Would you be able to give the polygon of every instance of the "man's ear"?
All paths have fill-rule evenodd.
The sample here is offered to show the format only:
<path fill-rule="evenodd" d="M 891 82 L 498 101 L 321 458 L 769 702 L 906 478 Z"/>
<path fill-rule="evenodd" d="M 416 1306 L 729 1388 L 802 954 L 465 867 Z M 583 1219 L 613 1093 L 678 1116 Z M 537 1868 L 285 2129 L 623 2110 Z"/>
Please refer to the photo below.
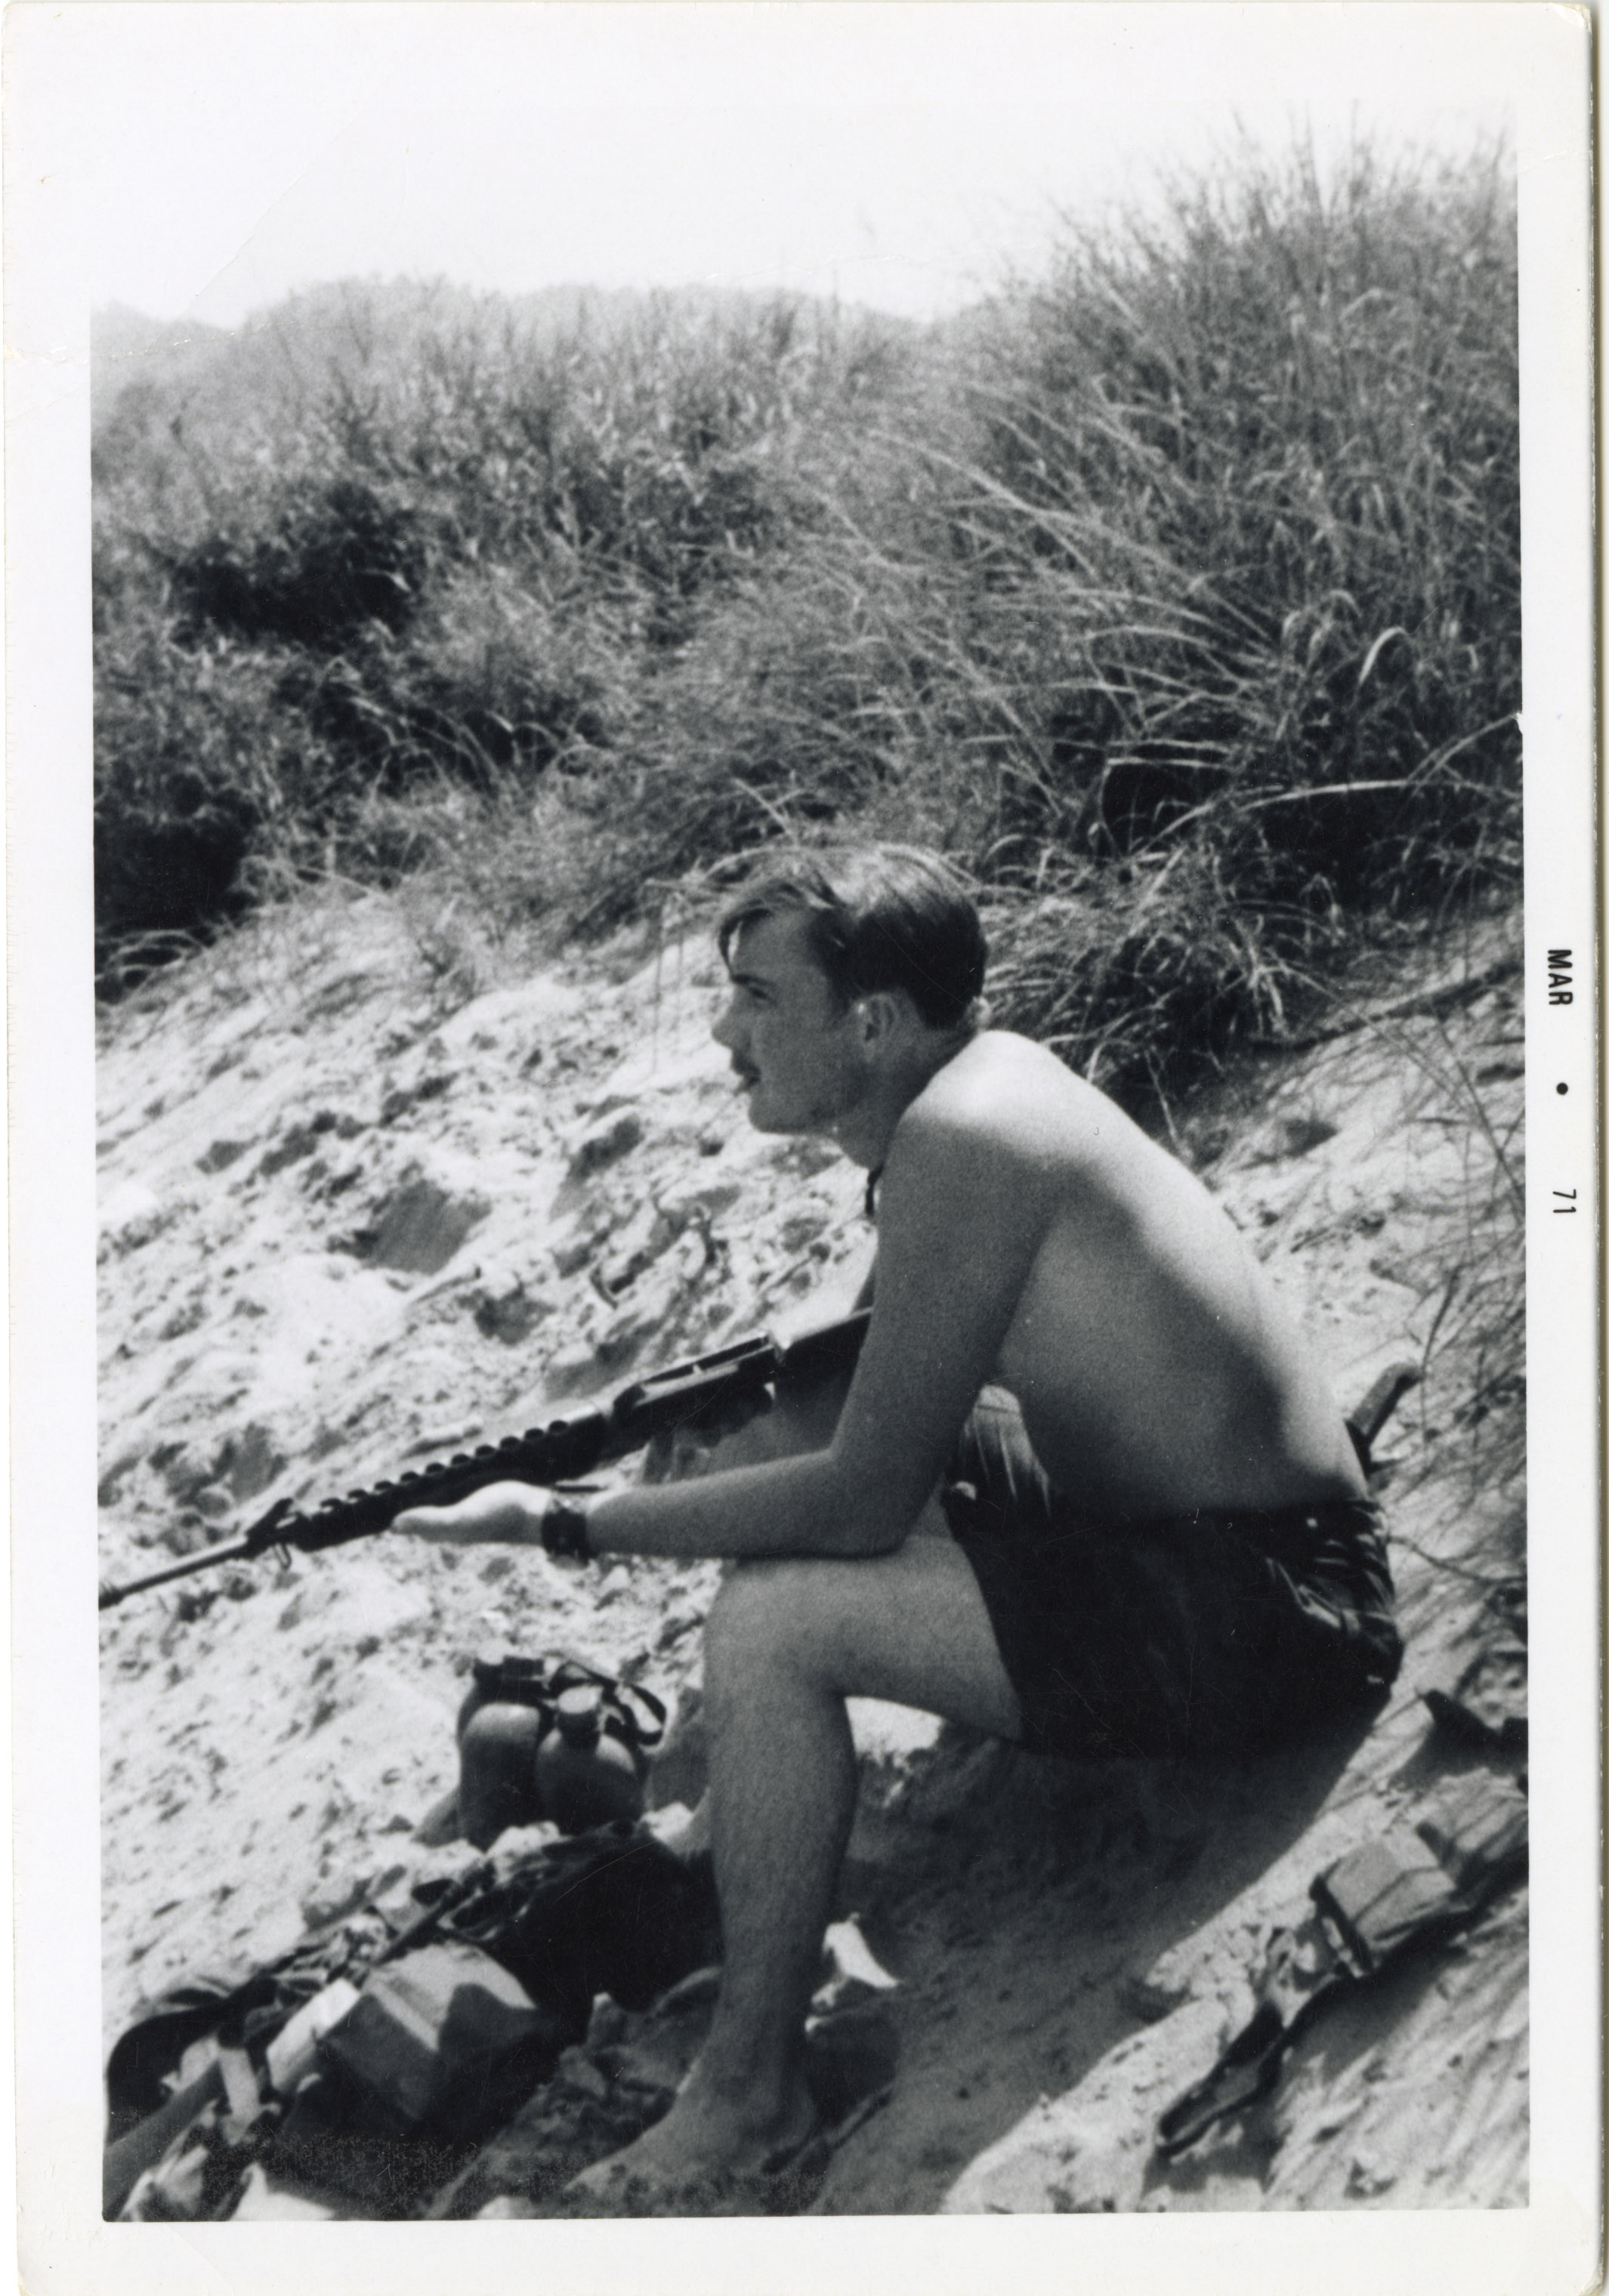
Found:
<path fill-rule="evenodd" d="M 899 990 L 876 990 L 858 999 L 856 1007 L 860 1039 L 864 1048 L 870 1051 L 888 1044 L 900 1032 L 911 1010 L 908 998 Z"/>

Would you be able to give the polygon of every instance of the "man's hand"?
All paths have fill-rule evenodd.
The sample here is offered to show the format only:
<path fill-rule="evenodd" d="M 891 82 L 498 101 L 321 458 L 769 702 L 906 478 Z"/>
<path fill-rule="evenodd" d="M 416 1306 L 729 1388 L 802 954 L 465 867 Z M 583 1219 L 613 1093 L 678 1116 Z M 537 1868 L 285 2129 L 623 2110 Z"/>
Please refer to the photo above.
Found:
<path fill-rule="evenodd" d="M 538 1546 L 544 1517 L 553 1495 L 546 1488 L 505 1480 L 486 1486 L 455 1505 L 442 1507 L 421 1506 L 406 1510 L 395 1519 L 392 1528 L 437 1545 L 463 1545 L 495 1542 Z"/>

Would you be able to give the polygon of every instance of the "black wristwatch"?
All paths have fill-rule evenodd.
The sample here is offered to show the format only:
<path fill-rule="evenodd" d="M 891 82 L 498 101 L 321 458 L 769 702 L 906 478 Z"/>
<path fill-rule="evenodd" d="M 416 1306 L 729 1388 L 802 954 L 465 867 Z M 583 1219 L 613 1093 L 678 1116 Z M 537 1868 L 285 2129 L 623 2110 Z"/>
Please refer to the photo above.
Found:
<path fill-rule="evenodd" d="M 557 1559 L 584 1561 L 592 1559 L 587 1538 L 588 1511 L 586 1505 L 557 1490 L 551 1494 L 540 1524 L 539 1538 L 545 1552 Z"/>

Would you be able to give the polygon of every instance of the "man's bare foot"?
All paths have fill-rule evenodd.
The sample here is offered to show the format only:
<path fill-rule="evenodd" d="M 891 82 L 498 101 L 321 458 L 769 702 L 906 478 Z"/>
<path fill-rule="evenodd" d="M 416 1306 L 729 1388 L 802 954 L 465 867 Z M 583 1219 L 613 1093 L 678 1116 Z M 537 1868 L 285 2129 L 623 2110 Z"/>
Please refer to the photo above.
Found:
<path fill-rule="evenodd" d="M 819 2126 L 817 2111 L 801 2079 L 778 2114 L 759 2117 L 749 2103 L 723 2097 L 700 2082 L 697 2068 L 666 2116 L 630 2145 L 574 2177 L 560 2198 L 580 2211 L 639 2215 L 790 2212 L 807 2203 Z"/>

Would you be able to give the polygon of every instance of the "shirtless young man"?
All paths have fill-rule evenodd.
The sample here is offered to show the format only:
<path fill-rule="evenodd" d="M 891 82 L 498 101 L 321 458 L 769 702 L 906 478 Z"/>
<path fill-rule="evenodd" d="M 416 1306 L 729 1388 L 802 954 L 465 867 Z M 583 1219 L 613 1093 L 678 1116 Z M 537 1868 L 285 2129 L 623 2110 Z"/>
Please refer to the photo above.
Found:
<path fill-rule="evenodd" d="M 802 2075 L 802 2027 L 857 1793 L 847 1696 L 899 1702 L 1051 1753 L 1235 1752 L 1269 1744 L 1391 1682 L 1400 1656 L 1383 1550 L 1349 1436 L 1305 1346 L 1204 1187 L 1100 1093 L 1031 1041 L 978 1026 L 986 946 L 973 906 L 936 857 L 886 846 L 809 857 L 759 883 L 722 925 L 732 998 L 717 1028 L 760 1131 L 826 1136 L 879 1180 L 874 1315 L 848 1394 L 821 1447 L 782 1456 L 768 1420 L 740 1435 L 715 1473 L 574 1505 L 526 1485 L 498 1484 L 447 1510 L 415 1509 L 397 1526 L 440 1541 L 542 1543 L 554 1552 L 733 1557 L 704 1636 L 710 1825 L 725 1950 L 721 1993 L 708 2043 L 669 2113 L 612 2166 L 669 2191 L 709 2171 L 759 2169 L 809 2139 L 814 2112 Z"/>

